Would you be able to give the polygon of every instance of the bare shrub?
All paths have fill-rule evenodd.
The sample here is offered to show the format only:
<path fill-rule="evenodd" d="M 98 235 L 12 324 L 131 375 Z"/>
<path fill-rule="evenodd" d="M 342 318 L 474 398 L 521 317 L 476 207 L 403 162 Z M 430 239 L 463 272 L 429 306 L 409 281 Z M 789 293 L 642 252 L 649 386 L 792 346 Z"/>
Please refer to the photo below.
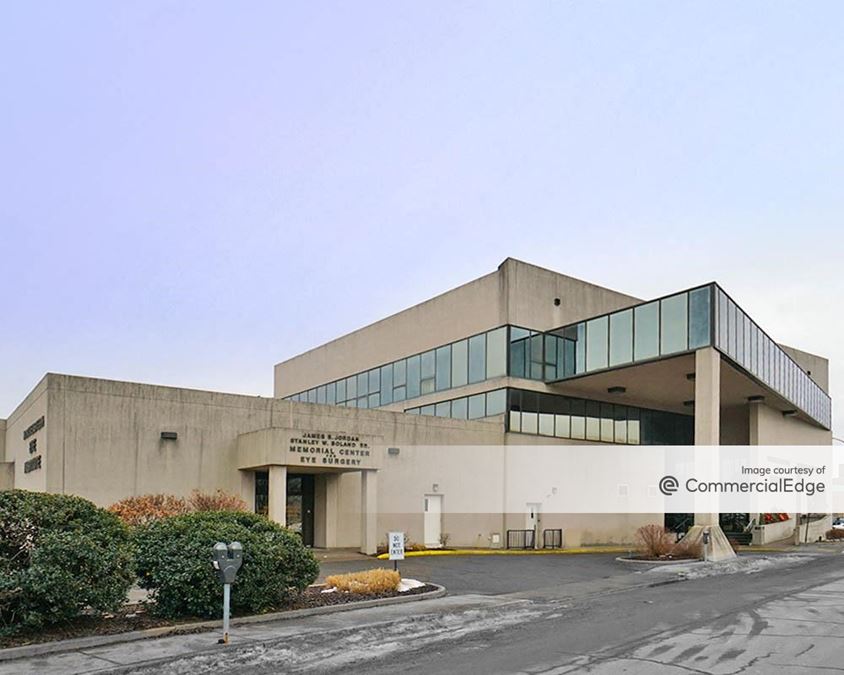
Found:
<path fill-rule="evenodd" d="M 193 491 L 187 501 L 191 510 L 196 512 L 217 511 L 239 511 L 244 512 L 249 510 L 245 501 L 238 496 L 219 489 L 212 493 L 205 493 L 198 490 Z"/>
<path fill-rule="evenodd" d="M 685 538 L 677 542 L 671 550 L 670 555 L 676 558 L 688 558 L 703 559 L 703 546 L 701 540 L 693 541 Z"/>
<path fill-rule="evenodd" d="M 184 499 L 173 495 L 155 494 L 128 497 L 113 504 L 107 509 L 127 525 L 132 526 L 141 525 L 164 518 L 187 513 L 189 509 Z"/>
<path fill-rule="evenodd" d="M 674 535 L 662 526 L 655 524 L 651 524 L 640 527 L 636 532 L 635 539 L 637 550 L 642 556 L 650 558 L 657 558 L 665 556 L 669 554 L 675 546 Z"/>

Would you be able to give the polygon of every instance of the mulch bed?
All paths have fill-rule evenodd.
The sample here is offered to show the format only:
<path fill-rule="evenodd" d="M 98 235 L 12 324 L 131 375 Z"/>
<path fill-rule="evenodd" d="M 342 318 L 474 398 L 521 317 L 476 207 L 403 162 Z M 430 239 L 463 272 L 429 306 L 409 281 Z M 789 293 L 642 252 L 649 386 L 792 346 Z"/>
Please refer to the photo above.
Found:
<path fill-rule="evenodd" d="M 36 632 L 25 632 L 12 636 L 0 637 L 0 648 L 8 648 L 40 643 L 99 635 L 109 635 L 166 626 L 185 627 L 180 633 L 202 632 L 208 629 L 193 629 L 187 624 L 208 619 L 188 618 L 178 620 L 162 619 L 148 613 L 144 604 L 125 605 L 119 611 L 101 616 L 82 616 L 69 623 L 40 630 Z M 420 594 L 436 590 L 435 586 L 427 585 L 402 593 L 394 592 L 366 595 L 336 592 L 322 593 L 323 586 L 313 586 L 300 593 L 284 606 L 273 609 L 268 613 L 346 604 L 369 600 Z"/>

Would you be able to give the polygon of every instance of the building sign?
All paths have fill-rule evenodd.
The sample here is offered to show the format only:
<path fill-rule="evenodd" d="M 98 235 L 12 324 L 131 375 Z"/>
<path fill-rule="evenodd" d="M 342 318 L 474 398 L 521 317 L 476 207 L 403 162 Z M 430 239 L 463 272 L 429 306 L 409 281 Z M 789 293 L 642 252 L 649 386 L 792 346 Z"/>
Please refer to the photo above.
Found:
<path fill-rule="evenodd" d="M 405 555 L 404 532 L 388 532 L 388 540 L 389 560 L 405 560 Z"/>
<path fill-rule="evenodd" d="M 45 426 L 45 417 L 41 416 L 23 432 L 23 440 L 26 440 L 32 436 Z"/>
<path fill-rule="evenodd" d="M 42 457 L 43 456 L 39 455 L 25 462 L 24 467 L 24 473 L 27 474 L 42 468 Z"/>
<path fill-rule="evenodd" d="M 355 469 L 370 468 L 372 464 L 372 457 L 373 449 L 369 442 L 363 440 L 357 435 L 333 432 L 320 432 L 309 431 L 293 433 L 290 438 L 288 448 L 290 459 L 289 464 L 301 464 L 326 467 L 335 467 Z"/>

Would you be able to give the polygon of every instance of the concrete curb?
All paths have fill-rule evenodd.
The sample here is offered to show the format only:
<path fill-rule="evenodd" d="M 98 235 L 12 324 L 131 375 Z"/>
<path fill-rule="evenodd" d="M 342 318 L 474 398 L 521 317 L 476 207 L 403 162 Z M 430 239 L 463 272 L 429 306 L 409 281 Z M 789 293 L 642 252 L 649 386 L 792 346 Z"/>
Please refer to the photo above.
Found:
<path fill-rule="evenodd" d="M 668 565 L 687 564 L 694 564 L 707 562 L 700 559 L 682 559 L 660 560 L 649 560 L 620 557 L 616 557 L 615 560 L 626 564 L 640 565 L 644 564 L 664 566 Z"/>
<path fill-rule="evenodd" d="M 619 546 L 613 547 L 585 547 L 565 549 L 453 549 L 446 550 L 436 549 L 421 551 L 411 551 L 405 552 L 405 558 L 420 557 L 457 556 L 499 556 L 560 555 L 605 554 L 612 554 L 627 553 L 631 547 Z M 388 560 L 390 554 L 384 553 L 375 557 L 379 560 Z"/>
<path fill-rule="evenodd" d="M 221 629 L 221 620 L 214 620 L 157 627 L 143 630 L 109 635 L 98 635 L 0 649 L 0 662 L 97 647 L 187 633 L 204 632 Z M 300 618 L 382 606 L 435 599 L 447 595 L 447 589 L 441 585 L 429 583 L 437 589 L 425 593 L 362 601 L 322 607 L 310 608 L 233 618 L 231 622 L 231 626 L 246 625 Z"/>

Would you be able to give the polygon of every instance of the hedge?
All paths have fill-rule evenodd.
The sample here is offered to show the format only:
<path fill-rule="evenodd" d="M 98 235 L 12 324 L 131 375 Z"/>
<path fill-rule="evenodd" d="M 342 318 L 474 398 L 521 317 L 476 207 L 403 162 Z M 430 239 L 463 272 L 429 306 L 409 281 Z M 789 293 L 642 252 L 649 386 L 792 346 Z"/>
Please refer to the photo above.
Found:
<path fill-rule="evenodd" d="M 79 497 L 14 490 L 0 491 L 0 633 L 11 634 L 23 628 L 34 629 L 71 620 L 86 608 L 97 612 L 117 609 L 121 606 L 134 580 L 132 545 L 128 530 L 116 516 Z"/>
<path fill-rule="evenodd" d="M 231 602 L 233 613 L 258 613 L 282 606 L 293 594 L 304 589 L 316 579 L 320 567 L 313 555 L 303 544 L 299 536 L 258 514 L 222 511 L 192 513 L 149 523 L 135 528 L 136 566 L 140 586 L 149 591 L 154 604 L 149 609 L 161 617 L 200 617 L 207 618 L 219 616 L 222 604 L 222 588 L 212 566 L 212 546 L 219 541 L 227 543 L 238 540 L 243 546 L 243 564 L 232 587 Z"/>

